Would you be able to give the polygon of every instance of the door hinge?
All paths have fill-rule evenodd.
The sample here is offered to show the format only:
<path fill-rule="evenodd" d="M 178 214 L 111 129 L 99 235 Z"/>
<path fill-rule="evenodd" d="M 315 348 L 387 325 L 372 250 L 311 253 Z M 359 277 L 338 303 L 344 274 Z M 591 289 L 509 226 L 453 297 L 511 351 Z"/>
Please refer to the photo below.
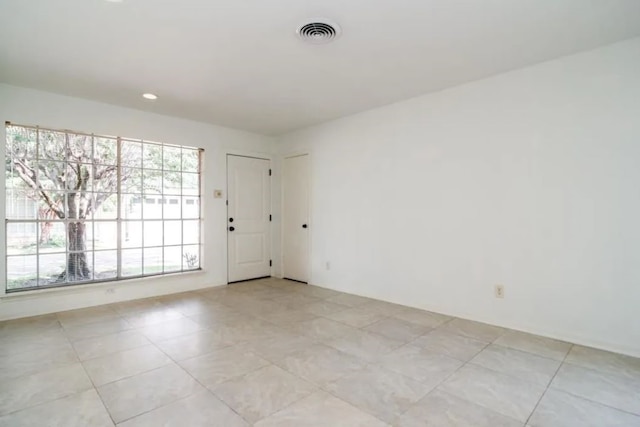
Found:
<path fill-rule="evenodd" d="M 269 265 L 272 266 L 272 260 L 270 260 Z"/>
<path fill-rule="evenodd" d="M 273 170 L 269 169 L 269 176 L 272 176 L 272 171 Z"/>
<path fill-rule="evenodd" d="M 269 218 L 270 223 L 272 220 L 272 216 L 270 213 Z"/>
<path fill-rule="evenodd" d="M 227 207 L 229 204 L 227 199 L 226 202 Z"/>

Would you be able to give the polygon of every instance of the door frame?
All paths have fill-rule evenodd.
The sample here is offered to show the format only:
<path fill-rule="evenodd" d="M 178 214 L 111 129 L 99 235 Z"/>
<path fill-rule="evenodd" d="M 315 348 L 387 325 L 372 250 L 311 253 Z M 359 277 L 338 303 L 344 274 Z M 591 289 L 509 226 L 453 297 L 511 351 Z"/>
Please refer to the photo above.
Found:
<path fill-rule="evenodd" d="M 223 252 L 224 264 L 226 268 L 225 281 L 225 285 L 229 285 L 229 248 L 228 217 L 228 202 L 229 198 L 228 187 L 228 155 L 265 160 L 270 161 L 270 167 L 273 172 L 274 166 L 274 159 L 272 154 L 263 152 L 244 150 L 225 149 L 222 150 L 224 166 L 220 169 L 224 171 L 224 195 L 223 199 L 225 204 L 224 215 L 222 222 L 224 226 L 224 235 L 225 249 Z M 269 224 L 271 238 L 269 243 L 271 258 L 274 259 L 273 236 L 273 220 Z M 273 215 L 273 195 L 274 185 L 273 177 L 276 173 L 272 173 L 272 178 L 270 181 L 270 209 Z M 273 265 L 270 268 L 270 274 L 273 275 Z"/>
<path fill-rule="evenodd" d="M 313 209 L 312 185 L 313 181 L 312 166 L 312 153 L 309 151 L 295 151 L 282 155 L 281 160 L 280 187 L 280 210 L 282 219 L 285 207 L 284 184 L 284 163 L 286 159 L 303 156 L 308 156 L 308 205 L 308 222 L 309 226 L 307 248 L 308 257 L 307 262 L 307 284 L 312 285 L 312 245 L 314 226 L 312 215 Z M 280 258 L 279 263 L 280 277 L 284 279 L 284 226 L 280 220 Z"/>

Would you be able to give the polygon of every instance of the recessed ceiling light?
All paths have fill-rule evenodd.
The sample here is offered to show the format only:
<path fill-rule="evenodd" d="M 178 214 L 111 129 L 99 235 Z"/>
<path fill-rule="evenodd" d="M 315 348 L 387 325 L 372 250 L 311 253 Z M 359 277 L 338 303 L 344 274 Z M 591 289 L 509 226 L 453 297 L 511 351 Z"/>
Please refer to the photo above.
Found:
<path fill-rule="evenodd" d="M 150 100 L 155 100 L 159 97 L 158 96 L 152 93 L 145 93 L 141 96 L 143 96 L 143 98 Z"/>
<path fill-rule="evenodd" d="M 116 3 L 121 3 L 124 1 L 122 0 L 106 0 L 107 2 Z"/>

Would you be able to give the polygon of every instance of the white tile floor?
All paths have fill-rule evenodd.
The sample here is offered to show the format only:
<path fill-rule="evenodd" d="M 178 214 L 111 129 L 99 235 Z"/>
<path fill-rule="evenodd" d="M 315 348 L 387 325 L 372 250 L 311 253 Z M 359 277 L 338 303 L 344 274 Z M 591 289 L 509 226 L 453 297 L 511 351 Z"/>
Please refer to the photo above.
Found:
<path fill-rule="evenodd" d="M 640 426 L 640 359 L 619 355 L 379 301 L 277 279 L 266 279 L 196 292 L 116 304 L 0 323 L 0 427 L 34 426 L 59 427 L 126 426 L 316 427 L 542 426 Z"/>

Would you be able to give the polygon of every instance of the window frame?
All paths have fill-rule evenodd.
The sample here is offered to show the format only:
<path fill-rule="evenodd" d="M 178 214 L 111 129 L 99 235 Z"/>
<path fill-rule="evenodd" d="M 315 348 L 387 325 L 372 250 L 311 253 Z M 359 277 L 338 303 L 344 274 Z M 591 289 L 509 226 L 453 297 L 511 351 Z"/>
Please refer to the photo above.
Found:
<path fill-rule="evenodd" d="M 102 206 L 89 214 L 86 219 L 69 218 L 67 213 L 63 219 L 57 217 L 53 219 L 41 218 L 37 212 L 34 218 L 8 218 L 8 203 L 5 210 L 5 286 L 0 291 L 0 295 L 82 285 L 124 281 L 149 277 L 189 273 L 202 270 L 202 228 L 203 223 L 202 206 L 202 177 L 204 148 L 114 136 L 109 136 L 62 129 L 56 129 L 11 123 L 7 121 L 4 128 L 5 147 L 9 147 L 10 127 L 21 128 L 36 132 L 34 157 L 28 159 L 34 162 L 53 161 L 39 153 L 41 132 L 52 132 L 64 134 L 65 149 L 69 148 L 70 135 L 91 138 L 91 163 L 84 163 L 95 170 L 97 165 L 104 165 L 97 156 L 97 139 L 110 140 L 116 144 L 116 189 L 107 196 L 115 198 L 115 218 L 95 218 Z M 65 265 L 69 262 L 70 247 L 67 224 L 81 222 L 86 225 L 84 239 L 87 246 L 84 252 L 91 268 L 91 278 L 86 280 L 70 280 L 66 276 L 64 281 L 41 284 L 41 255 L 65 255 Z M 35 256 L 35 286 L 9 288 L 9 259 Z M 11 224 L 35 224 L 35 253 L 9 254 L 10 230 Z M 42 223 L 61 224 L 64 230 L 64 249 L 41 253 L 40 232 Z M 96 248 L 96 223 L 114 223 L 117 231 L 115 248 Z M 116 271 L 113 277 L 96 278 L 96 253 L 116 252 Z M 139 274 L 123 274 L 123 251 L 140 251 Z M 123 225 L 133 221 L 140 225 L 140 241 L 138 246 L 124 246 Z M 140 162 L 138 167 L 123 163 L 122 143 L 132 143 L 140 146 Z M 158 223 L 162 230 L 162 239 L 158 245 L 144 246 L 145 223 Z M 139 188 L 135 192 L 123 188 L 122 173 L 124 168 L 135 168 L 141 177 Z M 166 245 L 165 236 L 166 221 L 180 222 L 180 243 Z M 160 147 L 161 168 L 145 167 L 145 149 L 149 146 Z M 160 272 L 145 272 L 146 251 L 160 251 Z M 167 248 L 180 248 L 180 268 L 166 270 L 165 257 Z M 164 157 L 165 147 L 180 151 L 179 169 L 167 169 Z M 160 192 L 146 192 L 144 181 L 145 172 L 156 173 L 160 183 Z M 165 192 L 166 173 L 173 173 L 179 176 L 180 191 Z M 147 197 L 155 198 L 153 207 L 160 210 L 159 218 L 145 218 L 144 211 Z M 124 214 L 127 208 L 126 197 L 131 201 L 138 200 L 139 218 L 127 218 Z M 195 243 L 185 243 L 185 221 L 197 225 Z M 197 175 L 197 190 L 185 192 L 184 174 Z M 164 217 L 171 198 L 177 198 L 178 202 L 170 206 L 180 205 L 179 216 Z M 67 196 L 71 193 L 78 193 L 78 189 L 56 188 L 49 191 L 62 194 L 65 213 Z M 185 152 L 197 155 L 194 172 L 185 166 Z M 9 192 L 19 188 L 6 182 L 10 172 L 5 169 L 4 197 L 7 202 Z M 187 199 L 196 199 L 193 216 L 185 216 L 185 203 Z M 197 255 L 195 268 L 190 267 L 191 263 L 186 256 L 191 254 Z M 76 164 L 67 153 L 62 161 L 66 164 Z M 14 157 L 8 149 L 5 153 L 5 163 Z M 91 191 L 85 191 L 93 196 L 99 193 L 92 186 Z M 43 202 L 39 196 L 34 202 L 37 208 Z M 193 250 L 197 247 L 197 253 L 185 252 L 186 248 Z M 40 174 L 40 168 L 35 166 L 36 174 Z"/>

